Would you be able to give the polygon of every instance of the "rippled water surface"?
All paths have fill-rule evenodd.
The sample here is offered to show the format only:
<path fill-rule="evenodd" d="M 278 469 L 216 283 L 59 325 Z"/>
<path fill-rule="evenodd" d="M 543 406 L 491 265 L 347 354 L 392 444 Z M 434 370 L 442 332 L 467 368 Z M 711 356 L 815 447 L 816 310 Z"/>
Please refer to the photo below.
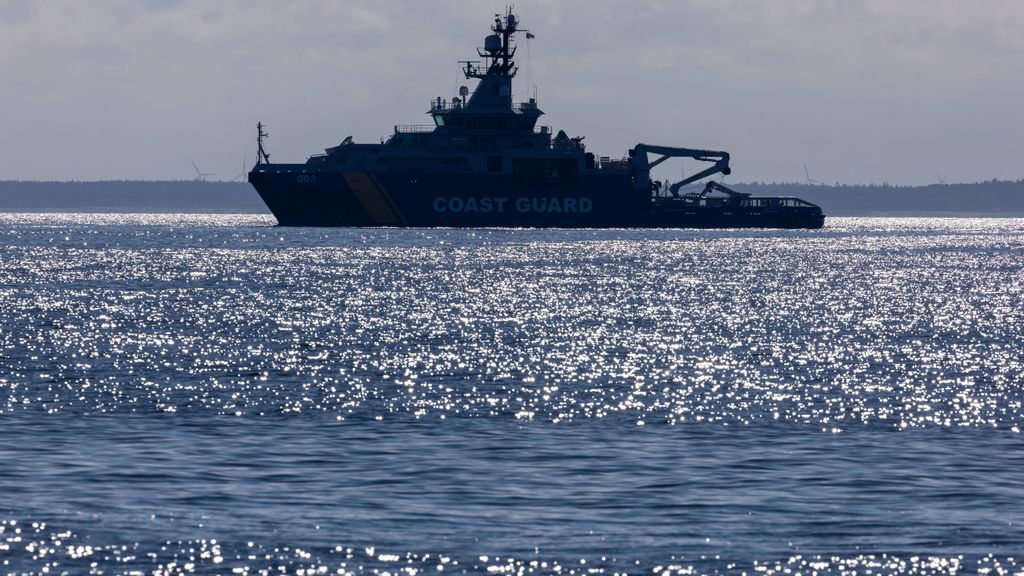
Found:
<path fill-rule="evenodd" d="M 733 574 L 737 575 L 1024 574 L 1024 406 L 1024 219 L 833 219 L 820 231 L 281 230 L 261 216 L 5 214 L 0 220 L 0 565 L 5 573 L 202 574 Z"/>

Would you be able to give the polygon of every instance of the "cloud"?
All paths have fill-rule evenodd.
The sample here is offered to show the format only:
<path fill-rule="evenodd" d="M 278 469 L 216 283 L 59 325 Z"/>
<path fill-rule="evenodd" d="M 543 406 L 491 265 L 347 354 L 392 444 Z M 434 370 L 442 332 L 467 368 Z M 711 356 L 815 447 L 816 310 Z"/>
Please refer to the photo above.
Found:
<path fill-rule="evenodd" d="M 738 180 L 797 179 L 806 159 L 820 180 L 920 182 L 940 170 L 951 179 L 1020 178 L 1019 164 L 1005 161 L 1024 154 L 1024 123 L 1017 109 L 1024 94 L 1024 4 L 1011 0 L 991 0 L 982 5 L 952 0 L 805 0 L 573 1 L 522 0 L 516 4 L 522 20 L 538 37 L 520 49 L 519 92 L 530 94 L 528 75 L 537 86 L 546 122 L 584 136 L 598 153 L 618 156 L 638 141 L 728 149 L 735 155 Z M 0 102 L 8 117 L 0 147 L 0 178 L 170 178 L 190 175 L 189 156 L 226 174 L 251 147 L 252 127 L 258 119 L 271 124 L 274 158 L 300 160 L 350 134 L 373 141 L 398 123 L 423 123 L 429 98 L 451 95 L 460 83 L 456 60 L 474 57 L 495 11 L 504 6 L 441 0 L 357 0 L 345 2 L 242 0 L 115 0 L 27 2 L 0 0 L 0 76 L 6 79 Z"/>

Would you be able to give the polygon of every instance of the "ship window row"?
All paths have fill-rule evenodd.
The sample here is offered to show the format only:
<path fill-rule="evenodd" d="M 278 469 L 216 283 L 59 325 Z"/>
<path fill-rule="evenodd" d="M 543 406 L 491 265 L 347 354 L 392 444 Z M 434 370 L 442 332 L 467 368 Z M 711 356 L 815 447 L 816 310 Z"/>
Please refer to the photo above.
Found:
<path fill-rule="evenodd" d="M 708 207 L 718 207 L 737 206 L 753 208 L 784 208 L 813 207 L 815 205 L 798 198 L 787 198 L 769 197 L 747 198 L 737 199 L 729 197 L 702 197 L 688 200 L 689 202 Z"/>
<path fill-rule="evenodd" d="M 512 170 L 513 174 L 528 176 L 545 176 L 549 177 L 558 176 L 569 176 L 578 174 L 579 170 L 579 163 L 577 159 L 571 158 L 515 158 L 512 163 Z"/>
<path fill-rule="evenodd" d="M 434 117 L 437 126 L 446 126 L 464 128 L 475 130 L 512 130 L 517 129 L 532 130 L 535 122 L 534 118 L 519 116 L 476 116 L 450 115 L 446 117 L 439 115 Z"/>
<path fill-rule="evenodd" d="M 468 164 L 468 159 L 464 157 L 432 157 L 400 158 L 392 157 L 384 160 L 392 169 L 428 169 L 432 167 L 441 167 L 462 166 Z"/>
<path fill-rule="evenodd" d="M 741 202 L 742 205 L 753 207 L 790 207 L 811 206 L 811 204 L 797 198 L 750 198 Z"/>

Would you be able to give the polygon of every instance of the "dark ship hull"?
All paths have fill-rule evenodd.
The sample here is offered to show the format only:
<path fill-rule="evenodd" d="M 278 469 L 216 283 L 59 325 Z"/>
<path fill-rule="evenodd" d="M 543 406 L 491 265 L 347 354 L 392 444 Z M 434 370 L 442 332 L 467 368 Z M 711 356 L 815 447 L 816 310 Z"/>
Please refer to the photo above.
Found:
<path fill-rule="evenodd" d="M 504 175 L 446 174 L 396 174 L 357 172 L 307 172 L 304 165 L 268 165 L 262 170 L 258 168 L 250 174 L 250 181 L 282 226 L 374 227 L 379 226 L 440 227 L 667 228 L 822 228 L 825 216 L 813 205 L 785 206 L 788 199 L 769 199 L 755 206 L 732 205 L 705 197 L 703 203 L 672 197 L 653 197 L 648 189 L 634 190 L 630 173 L 581 175 L 569 182 L 541 182 Z"/>
<path fill-rule="evenodd" d="M 820 228 L 825 221 L 819 207 L 795 198 L 756 198 L 709 180 L 701 192 L 680 193 L 704 179 L 731 172 L 728 152 L 638 144 L 623 158 L 598 157 L 587 151 L 580 138 L 536 124 L 542 113 L 535 98 L 517 104 L 512 101 L 517 32 L 533 37 L 510 11 L 503 17 L 497 15 L 478 55 L 484 61 L 463 61 L 465 78 L 480 81 L 472 92 L 463 85 L 457 97 L 432 99 L 428 113 L 435 123 L 427 126 L 395 126 L 393 134 L 379 144 L 356 144 L 350 138 L 301 164 L 271 164 L 262 143 L 267 135 L 258 123 L 258 160 L 248 179 L 283 226 L 552 227 L 660 227 L 733 228 L 739 227 Z M 654 182 L 650 171 L 670 158 L 688 158 L 706 167 L 674 184 Z"/>

